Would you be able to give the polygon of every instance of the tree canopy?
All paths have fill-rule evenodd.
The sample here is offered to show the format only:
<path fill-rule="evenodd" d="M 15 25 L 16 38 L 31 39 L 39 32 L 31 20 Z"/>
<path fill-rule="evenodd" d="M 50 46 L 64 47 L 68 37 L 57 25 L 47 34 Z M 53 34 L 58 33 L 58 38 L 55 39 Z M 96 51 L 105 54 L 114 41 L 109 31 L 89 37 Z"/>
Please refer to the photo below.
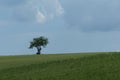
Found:
<path fill-rule="evenodd" d="M 37 38 L 33 38 L 33 41 L 30 42 L 30 47 L 28 48 L 33 48 L 33 47 L 37 48 L 37 52 L 38 50 L 37 54 L 41 54 L 41 50 L 43 46 L 44 47 L 47 46 L 48 42 L 48 38 L 44 37 L 45 36 L 41 36 Z"/>

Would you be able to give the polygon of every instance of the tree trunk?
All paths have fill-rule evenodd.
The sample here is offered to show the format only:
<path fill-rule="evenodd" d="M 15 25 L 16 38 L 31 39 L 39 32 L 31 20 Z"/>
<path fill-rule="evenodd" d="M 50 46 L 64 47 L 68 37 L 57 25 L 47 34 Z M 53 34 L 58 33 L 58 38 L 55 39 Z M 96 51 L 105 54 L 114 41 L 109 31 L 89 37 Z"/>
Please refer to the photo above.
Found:
<path fill-rule="evenodd" d="M 41 48 L 37 48 L 37 51 L 39 51 L 35 54 L 40 55 L 41 53 Z"/>

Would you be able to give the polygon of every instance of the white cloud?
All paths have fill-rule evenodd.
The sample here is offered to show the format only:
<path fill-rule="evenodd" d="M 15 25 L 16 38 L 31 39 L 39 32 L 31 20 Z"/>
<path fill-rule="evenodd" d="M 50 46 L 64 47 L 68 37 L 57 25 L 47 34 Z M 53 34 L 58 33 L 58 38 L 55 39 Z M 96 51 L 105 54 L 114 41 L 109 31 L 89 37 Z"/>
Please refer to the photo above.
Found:
<path fill-rule="evenodd" d="M 29 2 L 30 7 L 31 5 L 32 11 L 33 9 L 36 15 L 36 18 L 37 22 L 41 23 L 45 23 L 47 21 L 54 19 L 56 17 L 63 15 L 64 11 L 64 10 L 59 0 L 31 0 L 31 2 Z"/>
<path fill-rule="evenodd" d="M 15 0 L 10 1 L 8 0 L 0 0 L 0 13 L 1 11 L 0 15 L 2 15 L 2 18 L 6 20 L 7 22 L 9 17 L 10 21 L 14 21 L 19 23 L 23 22 L 21 23 L 38 23 L 42 24 L 48 21 L 53 20 L 53 19 L 58 17 L 59 16 L 63 15 L 64 11 L 64 10 L 59 0 L 23 0 L 19 1 Z M 1 24 L 3 25 L 3 23 L 0 23 Z"/>
<path fill-rule="evenodd" d="M 46 17 L 42 12 L 38 10 L 36 17 L 38 23 L 44 23 L 46 21 Z"/>
<path fill-rule="evenodd" d="M 63 8 L 59 1 L 60 0 L 54 0 L 55 2 L 54 1 L 55 6 L 56 10 L 55 8 L 56 14 L 57 16 L 62 15 L 64 13 L 64 9 Z"/>

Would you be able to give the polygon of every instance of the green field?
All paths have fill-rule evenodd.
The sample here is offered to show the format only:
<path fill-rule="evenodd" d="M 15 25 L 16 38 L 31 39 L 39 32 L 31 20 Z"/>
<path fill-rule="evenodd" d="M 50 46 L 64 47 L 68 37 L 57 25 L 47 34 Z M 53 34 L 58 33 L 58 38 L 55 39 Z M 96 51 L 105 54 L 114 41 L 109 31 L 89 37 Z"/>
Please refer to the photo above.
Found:
<path fill-rule="evenodd" d="M 41 55 L 32 55 L 14 56 L 1 56 L 0 59 L 0 80 L 120 80 L 120 53 L 118 52 L 111 52 L 109 53 L 83 53 L 65 54 L 59 54 Z"/>

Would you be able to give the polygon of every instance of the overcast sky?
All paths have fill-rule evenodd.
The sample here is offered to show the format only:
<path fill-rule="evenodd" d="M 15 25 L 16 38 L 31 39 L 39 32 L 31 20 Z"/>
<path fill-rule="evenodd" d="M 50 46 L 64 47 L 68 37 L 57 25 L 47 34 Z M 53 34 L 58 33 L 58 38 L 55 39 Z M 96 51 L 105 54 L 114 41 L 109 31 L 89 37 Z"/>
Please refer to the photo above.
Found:
<path fill-rule="evenodd" d="M 31 40 L 36 37 L 43 36 L 48 37 L 49 41 L 49 42 L 48 46 L 44 49 L 43 48 L 42 53 L 46 54 L 47 53 L 59 53 L 80 52 L 97 52 L 116 51 L 120 51 L 120 1 L 118 0 L 0 0 L 0 55 L 7 55 L 28 54 L 32 54 L 36 52 L 36 49 L 31 49 L 33 50 L 28 49 Z"/>

